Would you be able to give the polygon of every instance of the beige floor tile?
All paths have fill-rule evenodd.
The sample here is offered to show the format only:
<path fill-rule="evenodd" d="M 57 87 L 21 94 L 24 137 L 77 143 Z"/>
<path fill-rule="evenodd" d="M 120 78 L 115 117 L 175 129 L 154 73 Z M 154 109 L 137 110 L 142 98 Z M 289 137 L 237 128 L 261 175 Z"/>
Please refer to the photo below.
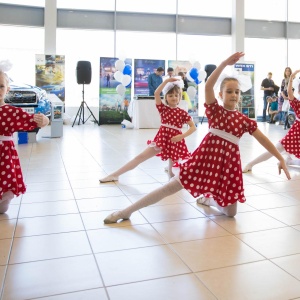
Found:
<path fill-rule="evenodd" d="M 0 222 L 1 220 L 16 219 L 18 217 L 20 206 L 19 204 L 13 204 L 11 203 L 9 207 L 9 208 L 6 213 L 2 214 L 0 214 Z"/>
<path fill-rule="evenodd" d="M 3 297 L 3 300 L 18 300 L 29 299 L 47 296 L 84 290 L 89 289 L 98 288 L 103 286 L 95 262 L 94 257 L 90 255 L 84 255 L 86 256 L 81 256 L 51 260 L 11 265 L 9 265 L 5 282 Z"/>
<path fill-rule="evenodd" d="M 268 194 L 266 195 L 260 195 L 247 197 L 247 204 L 259 210 L 273 208 L 289 206 L 296 205 L 300 205 L 300 199 L 298 200 L 283 196 L 282 194 Z"/>
<path fill-rule="evenodd" d="M 67 180 L 63 180 L 65 181 L 50 181 L 46 182 L 30 183 L 27 184 L 27 192 L 42 192 L 63 190 L 70 190 L 71 187 L 69 181 Z"/>
<path fill-rule="evenodd" d="M 122 196 L 124 195 L 120 189 L 118 187 L 114 186 L 110 186 L 100 185 L 99 183 L 99 187 L 93 188 L 91 188 L 73 189 L 76 200 L 90 198 L 111 197 Z"/>
<path fill-rule="evenodd" d="M 132 185 L 118 185 L 118 186 L 122 192 L 126 195 L 143 194 L 148 193 L 162 186 L 162 184 L 157 182 L 155 183 L 144 184 Z"/>
<path fill-rule="evenodd" d="M 40 203 L 36 203 L 22 204 L 20 209 L 19 218 L 35 217 L 42 216 L 56 215 L 63 214 L 74 214 L 78 213 L 78 208 L 76 204 L 75 200 L 64 200 L 66 201 L 46 202 Z"/>
<path fill-rule="evenodd" d="M 114 211 L 100 211 L 102 212 L 97 212 L 81 213 L 82 219 L 83 220 L 85 229 L 88 230 L 106 228 L 115 227 L 126 226 L 130 226 L 135 225 L 144 224 L 148 223 L 146 219 L 138 212 L 133 213 L 129 220 L 122 221 L 118 223 L 110 224 L 108 225 L 103 222 L 106 217 L 111 213 Z"/>
<path fill-rule="evenodd" d="M 151 206 L 141 209 L 140 212 L 149 222 L 153 223 L 158 222 L 162 222 L 173 221 L 182 219 L 199 218 L 204 217 L 204 215 L 189 204 L 185 203 L 186 204 L 175 204 L 155 206 Z"/>
<path fill-rule="evenodd" d="M 71 183 L 74 181 L 92 179 L 92 180 L 96 179 L 98 182 L 99 184 L 99 179 L 107 175 L 106 174 L 104 171 L 102 171 L 78 172 L 74 171 L 76 172 L 72 172 L 68 173 L 68 177 Z"/>
<path fill-rule="evenodd" d="M 300 254 L 296 254 L 298 255 L 292 255 L 284 257 L 273 259 L 271 261 L 290 274 L 300 280 Z"/>
<path fill-rule="evenodd" d="M 157 183 L 157 182 L 153 177 L 146 174 L 134 176 L 126 176 L 127 174 L 127 172 L 125 176 L 125 174 L 121 176 L 118 182 L 115 183 L 120 186 L 121 189 L 123 185 L 133 185 L 148 184 Z M 167 178 L 167 175 L 164 176 Z"/>
<path fill-rule="evenodd" d="M 120 196 L 116 197 L 99 198 L 87 199 L 83 199 L 77 200 L 77 204 L 80 212 L 87 212 L 104 210 L 117 210 L 122 209 L 132 204 L 132 202 L 125 196 Z"/>
<path fill-rule="evenodd" d="M 150 247 L 120 251 L 119 251 L 96 254 L 97 261 L 106 286 L 136 282 L 137 281 L 141 281 L 183 274 L 192 272 L 170 248 L 166 246 L 156 246 Z"/>
<path fill-rule="evenodd" d="M 233 234 L 237 234 L 242 233 L 251 232 L 270 229 L 282 227 L 287 226 L 283 223 L 278 221 L 271 217 L 270 217 L 263 213 L 258 211 L 250 212 L 241 213 L 237 214 L 234 218 L 230 218 L 225 216 L 219 216 L 212 218 L 215 222 L 228 231 Z"/>
<path fill-rule="evenodd" d="M 13 245 L 9 262 L 11 264 L 21 263 L 28 262 L 51 259 L 67 257 L 90 254 L 92 253 L 87 236 L 85 232 L 81 231 L 82 232 L 74 232 L 55 234 L 35 236 L 18 238 L 15 238 Z"/>
<path fill-rule="evenodd" d="M 299 179 L 297 180 L 289 180 L 282 182 L 275 182 L 263 184 L 258 184 L 258 186 L 264 189 L 269 190 L 274 193 L 274 192 L 279 193 L 283 193 L 289 191 L 298 191 L 300 194 L 300 190 Z"/>
<path fill-rule="evenodd" d="M 2 288 L 4 280 L 5 273 L 6 267 L 7 266 L 1 266 L 0 264 L 0 293 L 2 292 Z"/>
<path fill-rule="evenodd" d="M 171 243 L 196 240 L 229 235 L 231 234 L 225 230 L 214 222 L 208 219 L 204 218 L 198 218 L 194 219 L 190 219 L 158 223 L 151 224 L 163 237 L 168 243 Z"/>
<path fill-rule="evenodd" d="M 8 263 L 8 259 L 10 252 L 12 241 L 12 239 L 0 239 L 0 265 L 6 265 Z"/>
<path fill-rule="evenodd" d="M 112 251 L 153 246 L 157 245 L 166 244 L 161 237 L 151 226 L 146 224 L 147 225 L 139 225 L 114 228 L 103 229 L 97 230 L 88 230 L 88 236 L 94 253 Z"/>
<path fill-rule="evenodd" d="M 71 189 L 69 190 L 50 191 L 44 192 L 27 192 L 23 195 L 22 202 L 23 204 L 28 203 L 48 202 L 54 201 L 73 200 L 74 196 L 72 191 Z"/>
<path fill-rule="evenodd" d="M 50 174 L 52 175 L 47 174 L 31 175 L 27 175 L 25 180 L 26 184 L 32 184 L 46 182 L 54 182 L 67 181 L 68 179 L 68 177 L 66 173 L 57 173 L 55 174 Z"/>
<path fill-rule="evenodd" d="M 178 243 L 172 244 L 172 246 L 184 262 L 195 272 L 219 268 L 262 260 L 265 258 L 259 254 L 248 246 L 233 236 L 227 236 L 225 237 L 220 237 L 200 240 Z"/>
<path fill-rule="evenodd" d="M 153 206 L 160 205 L 173 204 L 186 203 L 178 194 L 177 192 L 176 194 L 166 197 L 160 201 L 154 204 L 153 205 Z M 137 202 L 139 200 L 147 194 L 140 194 L 136 195 L 129 195 L 127 196 L 129 200 L 133 203 Z"/>
<path fill-rule="evenodd" d="M 12 238 L 15 228 L 17 219 L 11 219 L 7 220 L 1 220 L 0 223 L 0 239 L 8 239 Z"/>
<path fill-rule="evenodd" d="M 79 231 L 84 230 L 84 227 L 81 218 L 79 214 L 65 214 L 67 215 L 46 216 L 42 217 L 26 218 L 19 219 L 16 229 L 15 236 L 18 237 L 38 235 L 47 234 L 53 234 L 58 233 Z"/>
<path fill-rule="evenodd" d="M 244 194 L 246 197 L 246 198 L 250 196 L 265 195 L 269 194 L 272 192 L 266 188 L 260 187 L 257 185 L 245 185 L 244 188 Z"/>
<path fill-rule="evenodd" d="M 200 281 L 192 274 L 188 274 L 186 275 L 182 275 L 165 278 L 157 279 L 153 280 L 122 285 L 110 287 L 108 289 L 108 293 L 111 300 L 117 300 L 122 299 L 127 300 L 132 299 L 141 299 L 145 300 L 164 299 L 181 300 L 185 299 L 192 300 L 209 300 L 216 299 Z"/>
<path fill-rule="evenodd" d="M 94 178 L 81 179 L 75 180 L 71 180 L 71 185 L 73 189 L 78 189 L 85 188 L 83 189 L 92 188 L 98 188 L 99 186 L 99 176 L 98 176 Z M 102 188 L 105 185 L 101 185 Z"/>
<path fill-rule="evenodd" d="M 268 261 L 263 261 L 246 264 L 197 273 L 197 275 L 207 288 L 216 296 L 218 300 L 239 300 L 243 299 L 260 300 L 274 300 L 293 299 L 300 296 L 300 282 L 272 263 Z"/>
<path fill-rule="evenodd" d="M 97 288 L 99 289 L 95 289 L 77 292 L 53 296 L 46 297 L 40 298 L 35 298 L 35 300 L 94 300 L 92 299 L 99 300 L 108 300 L 108 298 L 104 289 L 105 288 Z"/>
<path fill-rule="evenodd" d="M 295 190 L 293 191 L 289 191 L 282 193 L 278 193 L 279 195 L 283 195 L 285 197 L 291 198 L 295 200 L 300 201 L 300 195 L 299 190 Z"/>
<path fill-rule="evenodd" d="M 281 228 L 263 231 L 243 234 L 236 236 L 240 239 L 255 250 L 260 253 L 264 256 L 268 258 L 272 258 L 300 253 L 300 232 L 295 229 L 288 227 L 284 227 L 286 228 Z"/>
<path fill-rule="evenodd" d="M 297 205 L 286 207 L 277 208 L 264 210 L 263 212 L 272 217 L 288 225 L 296 225 L 300 224 L 300 202 L 299 205 Z"/>

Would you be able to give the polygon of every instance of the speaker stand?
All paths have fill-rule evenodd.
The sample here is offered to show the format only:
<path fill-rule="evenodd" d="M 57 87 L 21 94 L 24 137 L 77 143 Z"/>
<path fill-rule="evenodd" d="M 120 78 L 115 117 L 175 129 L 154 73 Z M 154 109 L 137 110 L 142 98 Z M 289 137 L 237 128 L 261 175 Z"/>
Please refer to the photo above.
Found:
<path fill-rule="evenodd" d="M 76 120 L 78 116 L 78 124 L 79 126 L 81 121 L 83 125 L 84 124 L 85 124 L 91 116 L 93 117 L 94 121 L 98 126 L 99 124 L 91 110 L 87 104 L 84 99 L 84 82 L 83 84 L 82 97 L 82 101 L 80 106 L 78 110 L 72 126 L 73 127 L 76 121 Z M 84 105 L 89 110 L 90 114 L 88 118 L 86 119 L 85 120 L 84 113 Z"/>

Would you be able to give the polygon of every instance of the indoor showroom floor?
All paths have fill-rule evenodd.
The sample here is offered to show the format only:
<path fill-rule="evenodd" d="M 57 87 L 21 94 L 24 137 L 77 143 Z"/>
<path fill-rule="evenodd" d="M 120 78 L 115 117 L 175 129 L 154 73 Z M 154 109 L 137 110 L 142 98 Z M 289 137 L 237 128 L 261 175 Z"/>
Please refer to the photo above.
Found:
<path fill-rule="evenodd" d="M 36 143 L 17 145 L 27 186 L 26 194 L 14 199 L 7 213 L 0 216 L 0 300 L 36 299 L 53 300 L 102 299 L 121 300 L 187 300 L 212 299 L 241 300 L 246 299 L 275 300 L 300 299 L 300 168 L 290 167 L 292 180 L 288 181 L 284 174 L 278 175 L 276 159 L 272 159 L 254 167 L 251 173 L 244 174 L 244 183 L 247 202 L 238 206 L 238 214 L 233 218 L 224 217 L 213 208 L 197 205 L 195 199 L 184 190 L 134 214 L 130 220 L 111 225 L 104 225 L 103 220 L 112 211 L 126 207 L 143 195 L 168 182 L 168 175 L 163 171 L 167 163 L 155 157 L 119 178 L 119 182 L 99 184 L 99 179 L 122 165 L 146 148 L 147 141 L 155 136 L 157 129 L 122 129 L 121 125 L 100 125 L 88 123 L 84 125 L 64 125 L 62 138 L 49 138 L 49 126 L 39 131 Z M 243 165 L 264 151 L 261 145 L 248 134 L 241 137 L 240 146 Z M 281 126 L 265 123 L 258 123 L 260 129 L 275 143 L 287 133 Z M 208 129 L 207 123 L 198 124 L 197 131 L 185 140 L 191 152 L 198 146 Z"/>

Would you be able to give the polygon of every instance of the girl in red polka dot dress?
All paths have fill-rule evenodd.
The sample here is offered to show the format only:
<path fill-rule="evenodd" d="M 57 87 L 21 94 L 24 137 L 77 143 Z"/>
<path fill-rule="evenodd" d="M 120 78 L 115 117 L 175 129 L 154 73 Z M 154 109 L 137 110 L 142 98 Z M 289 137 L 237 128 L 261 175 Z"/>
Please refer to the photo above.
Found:
<path fill-rule="evenodd" d="M 143 162 L 155 156 L 160 156 L 163 161 L 169 160 L 169 168 L 168 172 L 170 177 L 173 177 L 172 169 L 174 162 L 187 159 L 191 156 L 186 145 L 184 138 L 193 133 L 196 129 L 194 122 L 189 114 L 178 106 L 181 99 L 183 82 L 176 78 L 172 77 L 165 80 L 156 90 L 154 94 L 155 98 L 156 106 L 159 112 L 161 119 L 161 125 L 158 132 L 152 141 L 149 142 L 149 146 L 140 154 L 121 168 L 104 178 L 100 179 L 100 183 L 117 181 L 119 176 L 133 169 Z M 189 129 L 183 133 L 181 128 L 185 124 L 189 124 Z M 160 95 L 162 91 L 165 96 L 166 106 L 162 101 Z"/>
<path fill-rule="evenodd" d="M 226 78 L 221 82 L 219 95 L 223 102 L 223 106 L 218 105 L 214 92 L 214 86 L 218 78 L 225 67 L 229 65 L 233 65 L 245 54 L 241 52 L 237 52 L 222 62 L 215 70 L 208 79 L 205 86 L 205 101 L 206 113 L 209 124 L 209 132 L 204 138 L 200 145 L 193 153 L 191 158 L 180 166 L 179 176 L 174 178 L 168 183 L 162 187 L 157 189 L 123 210 L 114 212 L 107 217 L 103 222 L 107 224 L 114 223 L 121 219 L 128 219 L 133 212 L 156 202 L 184 188 L 193 196 L 196 198 L 198 203 L 210 206 L 214 206 L 224 214 L 233 218 L 237 211 L 237 202 L 245 202 L 242 173 L 238 143 L 239 138 L 246 132 L 252 135 L 270 152 L 279 160 L 278 168 L 280 173 L 282 168 L 289 180 L 290 178 L 284 159 L 272 143 L 257 127 L 256 122 L 250 119 L 236 110 L 237 105 L 240 98 L 240 87 L 237 78 Z"/>
<path fill-rule="evenodd" d="M 20 108 L 14 107 L 4 103 L 4 98 L 9 89 L 9 78 L 0 68 L 0 213 L 5 213 L 8 209 L 10 201 L 13 199 L 14 195 L 18 196 L 21 194 L 25 193 L 26 189 L 23 179 L 19 158 L 13 141 L 12 134 L 17 131 L 29 131 L 39 127 L 43 127 L 49 124 L 49 119 L 42 114 L 31 115 L 25 112 Z"/>
<path fill-rule="evenodd" d="M 296 115 L 296 119 L 294 123 L 285 136 L 285 137 L 280 140 L 276 145 L 277 150 L 281 153 L 285 153 L 287 156 L 285 161 L 287 165 L 300 165 L 300 101 L 294 96 L 293 87 L 293 80 L 295 79 L 296 75 L 300 70 L 298 70 L 291 74 L 291 80 L 289 80 L 287 91 L 288 93 L 288 97 L 290 105 L 293 109 Z M 265 152 L 250 162 L 244 167 L 243 172 L 245 173 L 251 171 L 253 166 L 264 161 L 268 160 L 271 156 L 269 152 Z M 296 156 L 295 160 L 292 156 Z M 300 92 L 299 88 L 298 90 L 299 94 Z"/>

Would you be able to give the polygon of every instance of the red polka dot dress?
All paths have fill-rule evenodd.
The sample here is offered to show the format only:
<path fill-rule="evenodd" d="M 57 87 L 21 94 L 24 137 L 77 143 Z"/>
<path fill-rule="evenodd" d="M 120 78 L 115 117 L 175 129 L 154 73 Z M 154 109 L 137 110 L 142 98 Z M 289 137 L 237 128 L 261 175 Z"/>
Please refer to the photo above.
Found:
<path fill-rule="evenodd" d="M 158 132 L 152 141 L 148 142 L 150 147 L 157 147 L 161 149 L 161 151 L 158 155 L 164 161 L 170 158 L 173 162 L 177 162 L 181 159 L 184 160 L 190 157 L 190 152 L 189 152 L 184 139 L 178 142 L 172 142 L 171 138 L 182 133 L 181 129 L 184 124 L 191 120 L 191 116 L 185 111 L 178 107 L 172 108 L 162 103 L 160 105 L 156 105 L 160 115 L 161 119 L 161 123 L 167 125 L 165 126 L 161 125 Z"/>
<path fill-rule="evenodd" d="M 23 130 L 28 131 L 32 130 L 37 127 L 37 123 L 33 121 L 33 116 L 25 112 L 21 108 L 17 108 L 9 105 L 0 106 L 0 200 L 4 192 L 11 191 L 17 196 L 21 194 L 25 193 L 26 189 L 23 179 L 22 172 L 19 159 L 18 154 L 15 148 L 14 142 L 12 140 L 4 141 L 6 140 L 1 140 L 1 136 L 11 137 L 14 132 Z"/>
<path fill-rule="evenodd" d="M 292 100 L 290 100 L 290 104 L 294 111 L 296 115 L 296 116 L 299 120 L 298 121 L 297 119 L 283 139 L 280 140 L 280 142 L 284 148 L 287 152 L 294 155 L 298 158 L 300 159 L 300 108 L 300 101 L 295 98 Z"/>
<path fill-rule="evenodd" d="M 194 197 L 198 197 L 202 194 L 207 197 L 212 197 L 219 205 L 224 207 L 232 204 L 237 201 L 242 202 L 246 201 L 244 194 L 243 181 L 239 149 L 238 145 L 210 132 L 204 138 L 199 147 L 192 153 L 192 157 L 187 161 L 180 165 L 180 170 L 179 179 L 184 188 Z M 205 104 L 206 110 L 206 114 L 209 124 L 209 128 L 214 128 L 218 130 L 224 131 L 240 139 L 245 132 L 252 134 L 257 129 L 257 125 L 256 121 L 250 119 L 236 110 L 227 110 L 216 102 L 209 105 Z"/>

